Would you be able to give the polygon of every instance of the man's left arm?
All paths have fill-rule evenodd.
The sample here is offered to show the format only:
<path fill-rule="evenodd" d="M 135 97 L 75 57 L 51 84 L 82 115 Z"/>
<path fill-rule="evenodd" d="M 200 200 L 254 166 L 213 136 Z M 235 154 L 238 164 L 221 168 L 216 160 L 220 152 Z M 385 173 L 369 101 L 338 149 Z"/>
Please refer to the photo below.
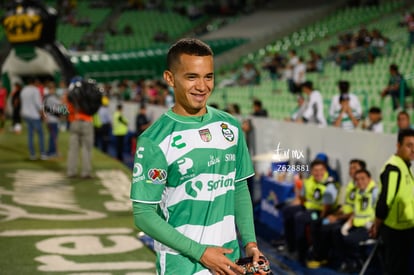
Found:
<path fill-rule="evenodd" d="M 259 256 L 263 255 L 260 251 L 257 244 L 255 233 L 254 224 L 253 209 L 250 195 L 246 180 L 238 183 L 235 189 L 235 216 L 236 224 L 240 234 L 241 238 L 242 244 L 245 249 L 246 256 L 253 256 L 253 262 L 259 262 Z"/>

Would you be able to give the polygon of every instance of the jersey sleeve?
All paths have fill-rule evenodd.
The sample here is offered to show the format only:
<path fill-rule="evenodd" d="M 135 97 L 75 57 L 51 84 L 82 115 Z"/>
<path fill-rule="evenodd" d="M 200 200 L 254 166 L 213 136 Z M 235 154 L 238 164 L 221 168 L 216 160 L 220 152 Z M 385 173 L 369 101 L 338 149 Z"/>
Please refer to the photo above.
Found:
<path fill-rule="evenodd" d="M 242 181 L 249 177 L 254 175 L 254 170 L 251 158 L 247 147 L 246 140 L 244 133 L 241 129 L 241 128 L 238 124 L 238 132 L 239 130 L 237 149 L 237 153 L 236 160 L 237 158 L 236 167 L 236 174 L 235 181 L 237 182 Z"/>
<path fill-rule="evenodd" d="M 132 201 L 147 203 L 159 203 L 167 180 L 168 165 L 164 155 L 159 146 L 146 137 L 139 138 L 139 140 L 134 158 L 134 164 L 132 174 L 132 180 L 130 197 Z"/>

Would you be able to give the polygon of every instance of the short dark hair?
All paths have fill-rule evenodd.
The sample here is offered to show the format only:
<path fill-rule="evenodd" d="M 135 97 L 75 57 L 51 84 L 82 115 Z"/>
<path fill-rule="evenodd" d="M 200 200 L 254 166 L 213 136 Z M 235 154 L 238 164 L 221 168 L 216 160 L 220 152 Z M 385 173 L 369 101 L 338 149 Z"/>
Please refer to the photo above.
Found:
<path fill-rule="evenodd" d="M 261 108 L 262 107 L 262 103 L 259 99 L 255 99 L 253 102 L 253 105 Z"/>
<path fill-rule="evenodd" d="M 339 89 L 341 94 L 346 93 L 348 93 L 350 85 L 349 81 L 340 80 L 338 83 L 338 87 Z"/>
<path fill-rule="evenodd" d="M 357 174 L 364 173 L 370 178 L 371 178 L 371 173 L 367 170 L 364 168 L 357 170 L 354 175 L 354 178 Z"/>
<path fill-rule="evenodd" d="M 198 56 L 213 56 L 213 52 L 209 46 L 201 40 L 194 38 L 182 38 L 172 45 L 169 49 L 167 55 L 167 66 L 168 70 L 171 70 L 174 64 L 179 61 L 180 56 L 183 54 Z"/>
<path fill-rule="evenodd" d="M 405 137 L 414 136 L 414 129 L 403 129 L 399 131 L 397 140 L 399 144 L 402 144 Z"/>
<path fill-rule="evenodd" d="M 310 165 L 311 170 L 314 166 L 320 165 L 323 165 L 327 171 L 328 166 L 327 168 L 327 163 L 320 159 L 316 159 L 312 161 Z"/>
<path fill-rule="evenodd" d="M 389 68 L 390 70 L 394 70 L 394 71 L 398 72 L 398 66 L 395 64 L 391 64 Z"/>
<path fill-rule="evenodd" d="M 233 110 L 236 114 L 240 114 L 240 108 L 239 104 L 235 103 L 233 105 L 232 103 Z"/>
<path fill-rule="evenodd" d="M 397 118 L 398 117 L 402 115 L 406 116 L 407 118 L 411 118 L 410 117 L 407 111 L 403 110 L 401 111 L 397 114 Z"/>
<path fill-rule="evenodd" d="M 349 162 L 349 164 L 358 163 L 361 168 L 362 169 L 366 169 L 366 162 L 364 160 L 358 159 L 351 159 Z"/>
<path fill-rule="evenodd" d="M 310 89 L 313 89 L 313 85 L 312 81 L 304 81 L 306 82 L 302 83 L 301 87 L 304 88 L 302 87 L 306 87 Z"/>
<path fill-rule="evenodd" d="M 372 107 L 369 109 L 369 113 L 372 113 L 381 114 L 381 109 L 378 107 Z"/>

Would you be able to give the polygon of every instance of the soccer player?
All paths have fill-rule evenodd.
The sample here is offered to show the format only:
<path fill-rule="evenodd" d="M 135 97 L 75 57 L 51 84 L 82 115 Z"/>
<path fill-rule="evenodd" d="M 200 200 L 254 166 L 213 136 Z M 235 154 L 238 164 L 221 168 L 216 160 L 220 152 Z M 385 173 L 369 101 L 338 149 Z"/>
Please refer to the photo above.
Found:
<path fill-rule="evenodd" d="M 236 231 L 237 226 L 246 256 L 253 256 L 253 262 L 257 262 L 262 254 L 258 248 L 255 236 L 251 201 L 246 181 L 254 172 L 241 127 L 237 119 L 230 115 L 205 105 L 214 88 L 213 54 L 209 46 L 198 39 L 187 39 L 178 40 L 169 50 L 167 56 L 167 69 L 164 73 L 164 80 L 174 89 L 175 105 L 150 126 L 139 138 L 134 163 L 131 192 L 135 225 L 156 240 L 155 248 L 157 253 L 156 267 L 158 274 L 243 274 L 243 269 L 235 264 L 235 260 L 241 256 Z"/>

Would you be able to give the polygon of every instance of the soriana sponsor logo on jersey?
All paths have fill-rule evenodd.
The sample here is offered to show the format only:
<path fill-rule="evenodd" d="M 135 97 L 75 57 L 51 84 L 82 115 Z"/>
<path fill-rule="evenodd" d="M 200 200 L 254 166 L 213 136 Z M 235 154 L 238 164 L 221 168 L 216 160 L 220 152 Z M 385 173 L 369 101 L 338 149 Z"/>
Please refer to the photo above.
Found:
<path fill-rule="evenodd" d="M 151 168 L 153 169 L 148 170 L 147 177 L 148 175 L 148 179 L 147 181 L 148 183 L 157 184 L 164 184 L 166 183 L 167 173 L 164 169 L 155 168 Z"/>

